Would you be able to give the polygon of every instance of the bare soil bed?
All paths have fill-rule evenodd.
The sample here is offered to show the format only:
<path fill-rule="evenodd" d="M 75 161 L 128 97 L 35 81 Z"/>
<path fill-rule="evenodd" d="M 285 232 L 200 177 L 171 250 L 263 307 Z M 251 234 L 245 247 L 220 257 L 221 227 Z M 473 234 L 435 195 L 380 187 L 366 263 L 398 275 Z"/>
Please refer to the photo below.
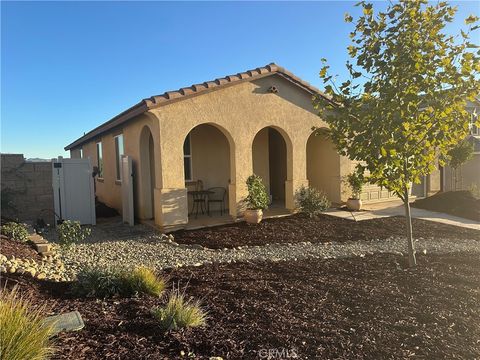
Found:
<path fill-rule="evenodd" d="M 297 214 L 289 217 L 262 220 L 261 224 L 251 225 L 244 222 L 210 228 L 195 230 L 181 230 L 174 233 L 175 241 L 182 244 L 200 244 L 206 247 L 215 249 L 242 246 L 264 245 L 268 243 L 292 243 L 308 241 L 313 243 L 320 242 L 339 242 L 359 240 L 384 239 L 396 235 L 405 235 L 405 217 L 392 217 L 369 220 L 355 221 L 322 214 L 313 219 L 301 214 Z M 417 219 L 413 219 L 413 227 L 414 237 L 431 237 L 473 239 L 480 239 L 480 231 Z"/>
<path fill-rule="evenodd" d="M 448 191 L 450 192 L 439 193 L 423 199 L 416 200 L 411 206 L 414 207 L 433 211 L 442 212 L 480 222 L 480 199 L 475 198 L 470 191 Z"/>
<path fill-rule="evenodd" d="M 151 307 L 160 303 L 160 299 L 148 298 L 113 299 L 105 301 L 72 298 L 68 294 L 68 284 L 33 282 L 16 276 L 2 277 L 2 289 L 6 279 L 8 288 L 18 281 L 23 292 L 28 293 L 39 303 L 48 303 L 55 312 L 79 310 L 87 326 L 79 332 L 62 334 L 56 339 L 57 359 L 161 359 L 188 358 L 188 354 L 197 359 L 221 356 L 225 359 L 249 359 L 262 358 L 269 350 L 297 355 L 301 359 L 327 358 L 350 359 L 357 358 L 380 359 L 395 358 L 464 359 L 478 358 L 480 354 L 480 265 L 477 254 L 457 254 L 420 256 L 417 270 L 406 270 L 402 268 L 403 259 L 394 255 L 371 256 L 336 260 L 218 265 L 172 270 L 168 275 L 172 284 L 188 285 L 187 293 L 201 299 L 209 314 L 208 327 L 162 333 L 149 313 Z"/>

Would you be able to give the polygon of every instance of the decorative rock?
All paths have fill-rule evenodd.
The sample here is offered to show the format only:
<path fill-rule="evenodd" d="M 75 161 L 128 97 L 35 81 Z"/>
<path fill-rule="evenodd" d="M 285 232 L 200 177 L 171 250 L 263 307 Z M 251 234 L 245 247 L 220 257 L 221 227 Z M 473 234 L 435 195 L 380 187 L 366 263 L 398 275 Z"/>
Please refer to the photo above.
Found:
<path fill-rule="evenodd" d="M 40 280 L 43 280 L 47 278 L 45 277 L 47 277 L 45 273 L 38 273 L 40 274 L 36 275 L 36 278 Z"/>
<path fill-rule="evenodd" d="M 13 266 L 9 268 L 8 267 L 8 272 L 11 273 L 15 273 L 16 272 L 16 268 Z"/>

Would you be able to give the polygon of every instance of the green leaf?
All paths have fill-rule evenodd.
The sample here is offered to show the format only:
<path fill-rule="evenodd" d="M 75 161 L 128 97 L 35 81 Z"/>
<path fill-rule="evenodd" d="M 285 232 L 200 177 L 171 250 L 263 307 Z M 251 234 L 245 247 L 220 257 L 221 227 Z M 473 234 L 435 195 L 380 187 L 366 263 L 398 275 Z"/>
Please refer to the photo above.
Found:
<path fill-rule="evenodd" d="M 385 148 L 383 147 L 381 147 L 380 150 L 383 157 L 386 157 L 387 156 L 387 152 Z"/>
<path fill-rule="evenodd" d="M 353 17 L 350 14 L 346 13 L 344 15 L 344 21 L 348 23 L 352 22 L 353 21 Z"/>
<path fill-rule="evenodd" d="M 472 15 L 468 16 L 465 20 L 465 24 L 467 24 L 467 25 L 475 22 L 479 20 L 479 17 L 474 15 Z"/>

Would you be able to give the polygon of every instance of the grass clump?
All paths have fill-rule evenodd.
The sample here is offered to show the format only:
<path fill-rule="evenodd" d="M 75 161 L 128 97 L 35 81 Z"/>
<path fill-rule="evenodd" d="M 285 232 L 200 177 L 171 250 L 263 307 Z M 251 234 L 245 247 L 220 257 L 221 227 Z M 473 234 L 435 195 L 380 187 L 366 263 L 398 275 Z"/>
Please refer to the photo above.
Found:
<path fill-rule="evenodd" d="M 153 270 L 146 267 L 140 267 L 132 271 L 129 271 L 113 267 L 107 268 L 88 267 L 81 270 L 77 275 L 77 282 L 73 284 L 73 289 L 76 294 L 80 296 L 102 298 L 117 296 L 127 297 L 139 294 L 146 294 L 154 296 L 159 296 L 163 293 L 165 286 L 165 282 L 163 278 L 157 276 Z"/>
<path fill-rule="evenodd" d="M 153 270 L 149 268 L 145 267 L 139 267 L 127 276 L 127 281 L 132 292 L 142 293 L 154 296 L 160 296 L 163 294 L 165 287 L 165 280 L 162 278 L 157 276 Z"/>
<path fill-rule="evenodd" d="M 170 293 L 167 303 L 164 307 L 157 307 L 152 310 L 152 314 L 158 321 L 161 329 L 165 331 L 172 330 L 176 330 L 182 328 L 203 326 L 206 324 L 207 314 L 202 308 L 198 300 L 194 301 L 185 299 L 185 295 L 177 290 L 175 290 Z"/>
<path fill-rule="evenodd" d="M 53 334 L 53 324 L 45 324 L 43 314 L 44 307 L 34 307 L 29 300 L 18 295 L 16 287 L 11 292 L 4 289 L 0 292 L 0 356 L 2 360 L 21 360 L 25 359 L 34 360 L 39 360 L 48 358 L 53 352 L 51 337 Z"/>
<path fill-rule="evenodd" d="M 13 222 L 9 222 L 0 226 L 1 233 L 11 239 L 24 242 L 28 240 L 29 234 L 27 228 L 24 224 Z"/>

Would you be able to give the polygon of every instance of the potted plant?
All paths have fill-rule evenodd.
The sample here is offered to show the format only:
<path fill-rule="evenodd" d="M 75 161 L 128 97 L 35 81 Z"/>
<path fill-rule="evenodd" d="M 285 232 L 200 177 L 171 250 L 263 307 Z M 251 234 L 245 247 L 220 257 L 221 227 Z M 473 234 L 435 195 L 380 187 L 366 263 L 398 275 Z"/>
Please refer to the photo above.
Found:
<path fill-rule="evenodd" d="M 364 180 L 362 175 L 357 172 L 353 172 L 347 176 L 347 182 L 351 190 L 351 195 L 347 201 L 346 205 L 349 210 L 353 211 L 357 211 L 361 210 L 362 206 L 362 202 L 360 196 L 364 184 Z"/>
<path fill-rule="evenodd" d="M 269 197 L 266 190 L 265 186 L 262 181 L 261 177 L 254 174 L 249 176 L 246 182 L 248 191 L 248 195 L 245 200 L 247 208 L 244 213 L 244 217 L 247 223 L 258 223 L 262 220 L 263 214 L 263 210 L 267 209 L 269 202 Z"/>

